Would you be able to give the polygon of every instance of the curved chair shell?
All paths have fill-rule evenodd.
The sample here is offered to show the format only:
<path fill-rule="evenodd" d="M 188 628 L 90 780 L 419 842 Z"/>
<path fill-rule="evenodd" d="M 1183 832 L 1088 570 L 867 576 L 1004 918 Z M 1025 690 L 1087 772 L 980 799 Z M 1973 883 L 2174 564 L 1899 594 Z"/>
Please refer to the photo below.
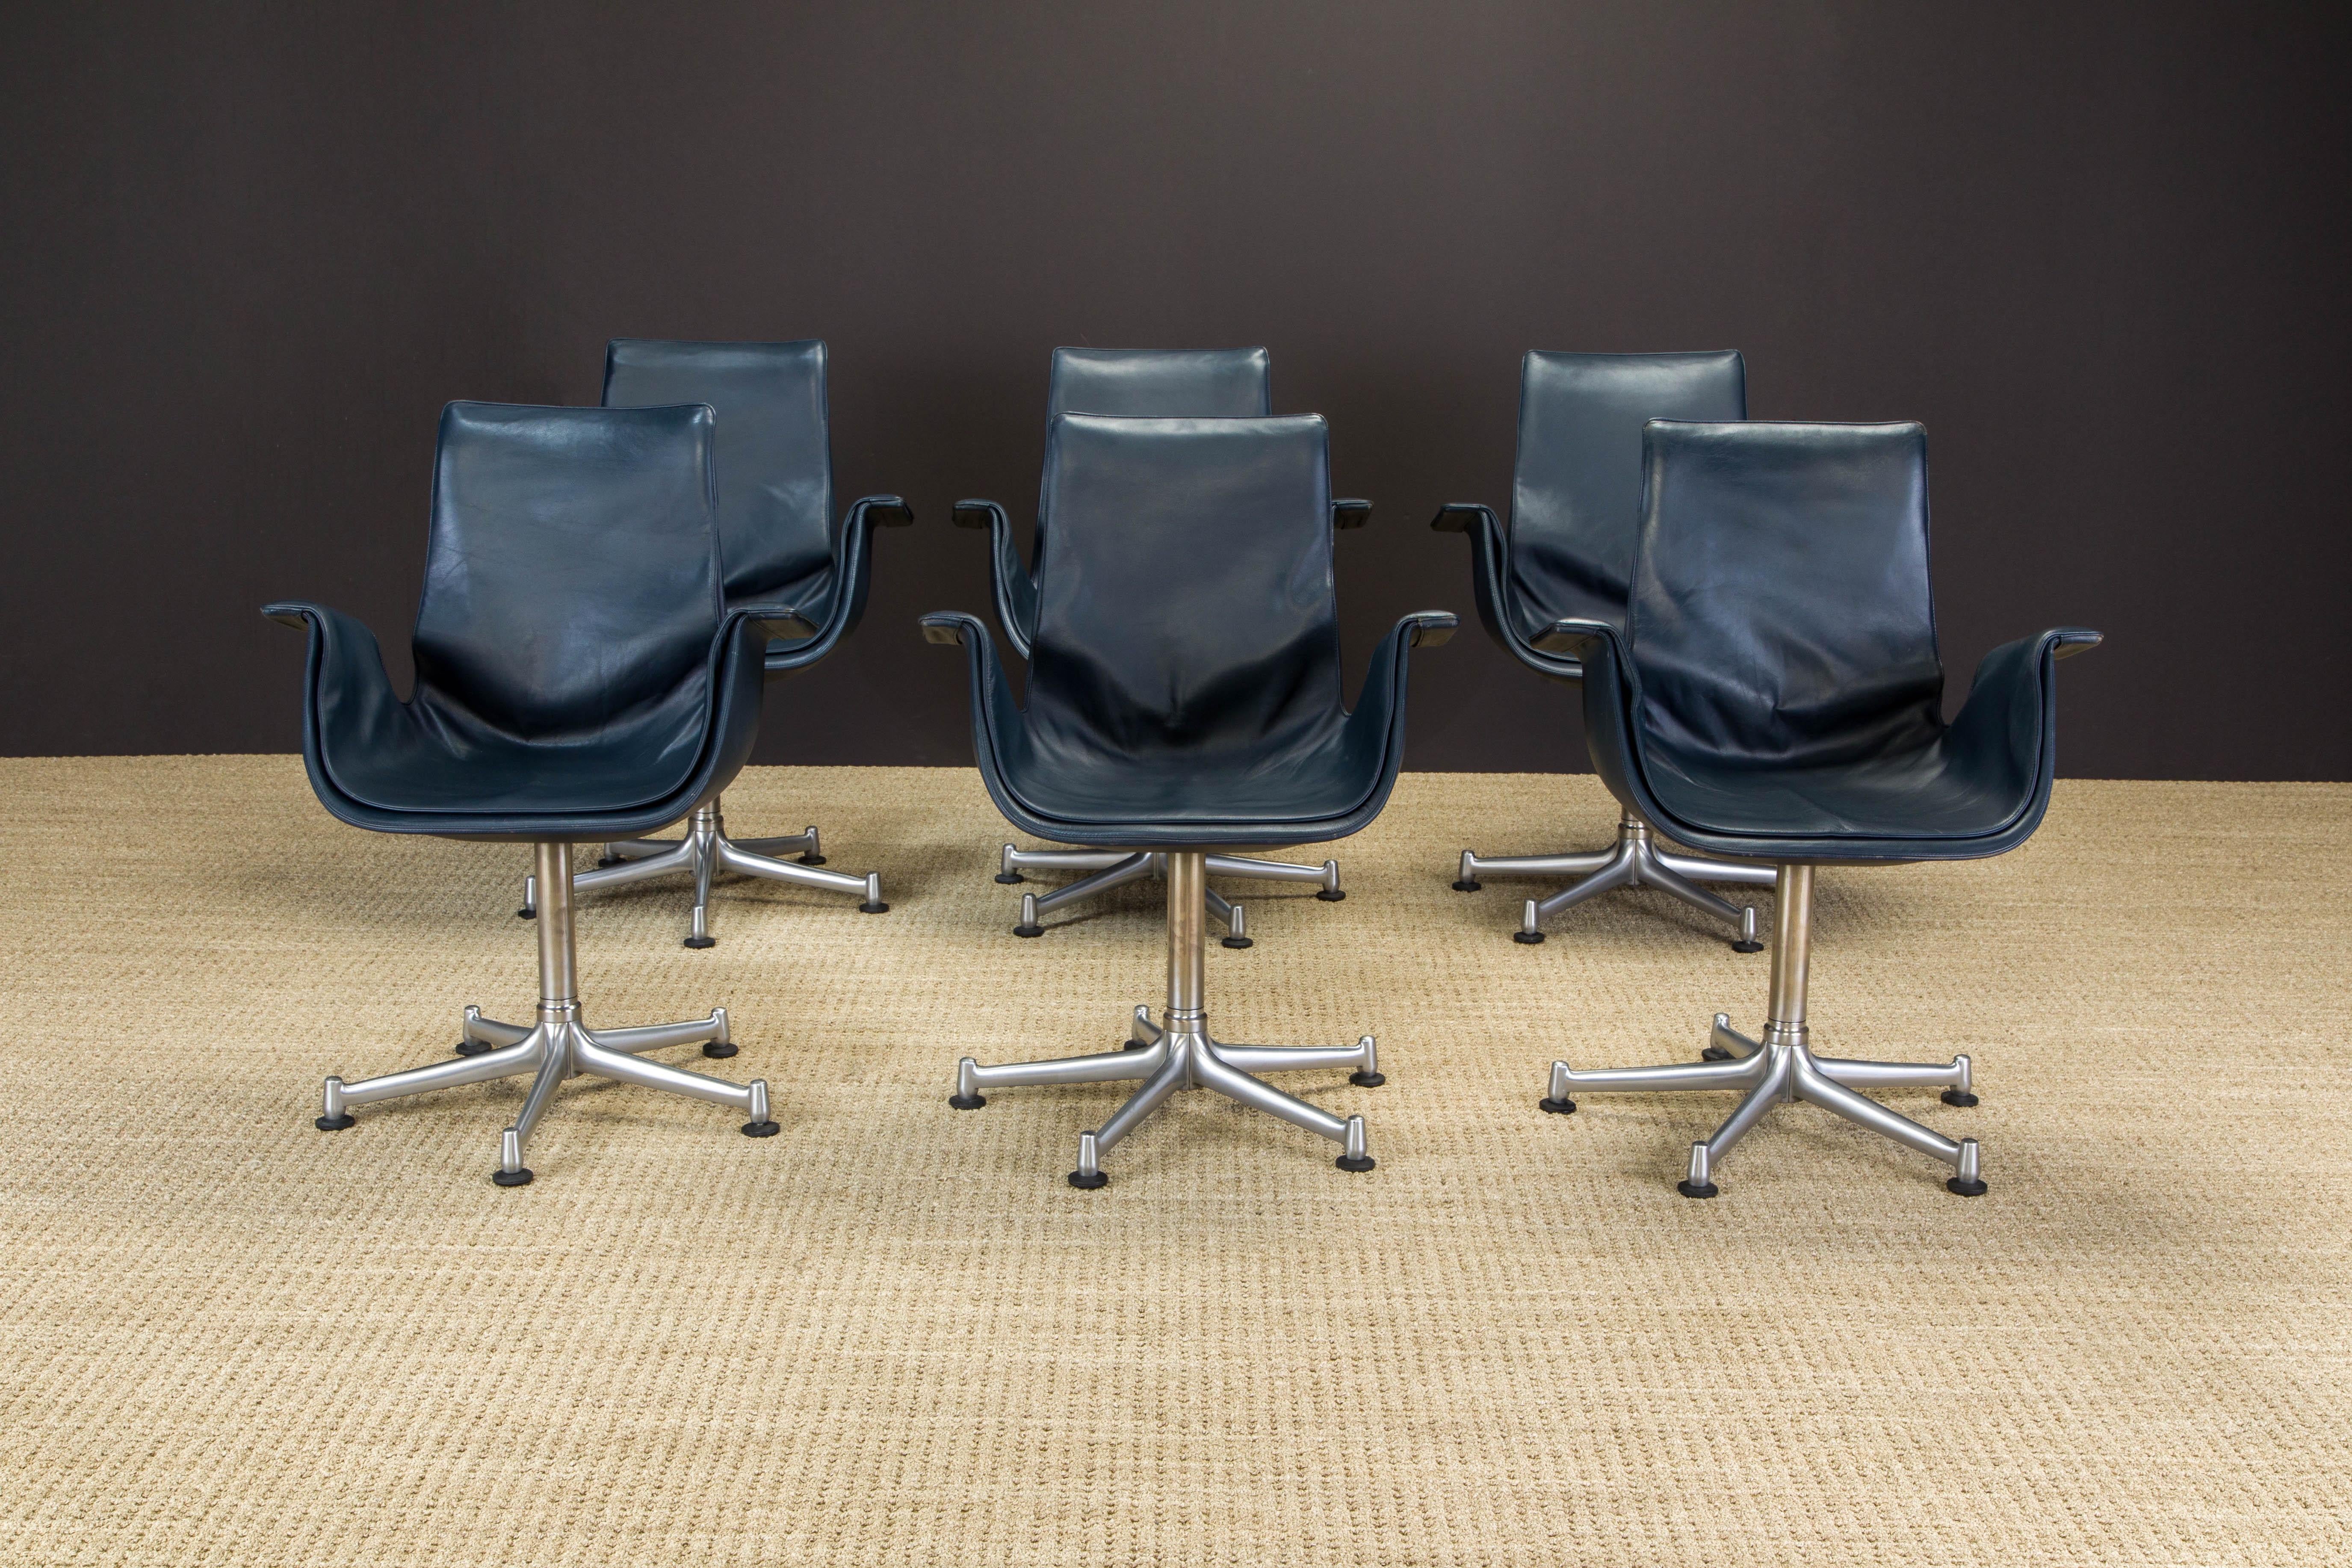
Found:
<path fill-rule="evenodd" d="M 1596 765 L 1613 794 L 1676 839 L 1706 850 L 1789 863 L 1966 858 L 1999 854 L 2029 837 L 2045 812 L 2055 774 L 2055 660 L 2098 642 L 2098 633 L 2063 626 L 1995 648 L 1980 664 L 1967 705 L 1947 726 L 1929 591 L 1925 429 L 1916 424 L 1859 426 L 1654 421 L 1644 431 L 1646 487 L 1639 563 L 1623 629 L 1597 619 L 1562 619 L 1538 643 L 1584 661 L 1586 721 Z"/>
<path fill-rule="evenodd" d="M 713 416 L 703 405 L 599 411 L 453 403 L 442 416 L 425 579 L 415 635 L 416 689 L 405 703 L 391 689 L 375 636 L 355 619 L 320 605 L 288 602 L 265 607 L 270 617 L 310 630 L 304 713 L 305 762 L 320 801 L 340 819 L 377 831 L 532 842 L 640 831 L 676 818 L 720 787 L 748 756 L 757 716 L 760 646 L 772 629 L 808 629 L 789 605 L 722 604 L 710 457 Z"/>
<path fill-rule="evenodd" d="M 1342 705 L 1328 517 L 1328 430 L 1318 416 L 1280 419 L 1120 419 L 1066 414 L 1052 422 L 1045 508 L 1055 544 L 1044 574 L 1025 708 L 1015 704 L 993 645 L 977 618 L 954 614 L 924 618 L 935 640 L 964 642 L 971 655 L 976 754 L 993 797 L 1016 826 L 1052 841 L 1108 847 L 1192 847 L 1292 845 L 1346 836 L 1370 822 L 1384 803 L 1401 764 L 1405 651 L 1444 640 L 1454 620 L 1437 613 L 1405 617 L 1381 646 L 1354 712 Z"/>

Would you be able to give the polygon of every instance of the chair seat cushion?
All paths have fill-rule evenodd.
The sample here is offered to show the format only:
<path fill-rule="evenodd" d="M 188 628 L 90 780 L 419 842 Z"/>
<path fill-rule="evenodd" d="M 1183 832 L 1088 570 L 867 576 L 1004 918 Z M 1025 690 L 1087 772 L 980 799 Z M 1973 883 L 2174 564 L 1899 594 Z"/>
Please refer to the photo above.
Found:
<path fill-rule="evenodd" d="M 1647 782 L 1658 803 L 1684 824 L 1712 833 L 1778 840 L 1918 840 L 1916 858 L 1965 858 L 1975 852 L 1967 841 L 1995 837 L 2011 828 L 2033 804 L 2033 779 L 2003 765 L 2005 759 L 1950 744 L 1948 735 L 1906 752 L 1840 763 L 1802 766 L 1725 763 L 1648 740 L 1643 750 Z M 1940 852 L 1934 841 L 1954 841 Z"/>
<path fill-rule="evenodd" d="M 377 810 L 473 816 L 576 816 L 602 811 L 629 811 L 677 795 L 700 758 L 704 724 L 696 724 L 667 748 L 494 741 L 453 748 L 414 731 L 409 745 L 322 757 L 328 774 L 343 795 Z"/>
<path fill-rule="evenodd" d="M 1276 752 L 1147 752 L 1125 758 L 1079 747 L 1031 746 L 1004 760 L 1003 784 L 1034 816 L 1082 828 L 1117 824 L 1128 841 L 1139 842 L 1164 831 L 1171 843 L 1197 837 L 1203 829 L 1224 826 L 1311 825 L 1342 819 L 1359 811 L 1383 787 L 1385 761 L 1380 751 L 1349 744 L 1344 726 L 1334 721 Z M 1082 832 L 1075 841 L 1094 842 Z"/>

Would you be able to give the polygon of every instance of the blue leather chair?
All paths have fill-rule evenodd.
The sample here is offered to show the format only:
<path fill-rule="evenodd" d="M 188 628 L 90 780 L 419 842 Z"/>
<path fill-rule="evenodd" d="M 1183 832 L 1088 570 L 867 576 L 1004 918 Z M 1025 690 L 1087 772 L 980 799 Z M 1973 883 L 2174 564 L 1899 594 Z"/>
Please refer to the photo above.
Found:
<path fill-rule="evenodd" d="M 1335 1048 L 1222 1045 L 1211 1037 L 1205 1010 L 1203 878 L 1210 851 L 1325 841 L 1360 830 L 1384 805 L 1402 763 L 1407 650 L 1444 641 L 1456 623 L 1443 612 L 1405 616 L 1376 651 L 1356 710 L 1343 708 L 1328 510 L 1328 433 L 1321 418 L 1120 418 L 1063 414 L 1051 422 L 1042 510 L 1053 543 L 1040 563 L 1025 706 L 1015 702 L 987 628 L 970 614 L 924 616 L 926 636 L 969 650 L 976 758 L 992 796 L 1014 826 L 1048 840 L 1164 855 L 1168 897 L 1169 986 L 1160 1022 L 1136 1007 L 1127 1050 L 992 1068 L 963 1058 L 951 1105 L 977 1110 L 990 1086 L 1144 1079 L 1143 1087 L 1097 1130 L 1082 1134 L 1073 1185 L 1103 1185 L 1099 1159 L 1178 1088 L 1206 1087 L 1342 1143 L 1341 1168 L 1370 1170 L 1361 1116 L 1337 1117 L 1263 1083 L 1254 1072 L 1347 1067 L 1359 1085 L 1380 1084 L 1374 1038 Z"/>
<path fill-rule="evenodd" d="M 1064 347 L 1054 351 L 1050 377 L 1048 417 L 1068 413 L 1131 417 L 1265 417 L 1271 415 L 1269 356 L 1264 348 L 1209 351 L 1109 350 Z M 1024 894 L 1014 934 L 1031 939 L 1044 935 L 1043 916 L 1142 878 L 1166 874 L 1163 856 L 1104 850 L 1025 850 L 1007 842 L 1001 850 L 999 884 L 1020 885 L 1029 870 L 1076 871 L 1090 874 L 1045 895 Z M 1004 509 L 992 500 L 959 501 L 952 515 L 958 526 L 987 529 L 991 533 L 993 587 L 999 621 L 1018 653 L 1027 658 L 1037 609 L 1036 565 L 1044 552 L 1043 511 L 1027 565 L 1024 565 Z M 1318 885 L 1317 899 L 1332 903 L 1345 899 L 1336 859 L 1314 866 L 1217 854 L 1207 860 L 1208 874 Z M 1227 928 L 1221 943 L 1231 950 L 1252 947 L 1244 908 L 1208 888 L 1203 892 L 1211 914 Z M 1335 528 L 1360 528 L 1370 516 L 1370 501 L 1341 499 L 1331 503 Z"/>
<path fill-rule="evenodd" d="M 729 599 L 795 604 L 817 628 L 814 636 L 770 645 L 764 665 L 772 679 L 808 668 L 825 656 L 856 626 L 866 604 L 874 528 L 910 524 L 911 510 L 896 495 L 871 495 L 853 502 L 836 528 L 834 519 L 825 374 L 827 349 L 823 342 L 717 342 L 614 340 L 608 344 L 603 404 L 613 407 L 700 403 L 717 411 L 719 519 Z M 852 875 L 824 869 L 819 829 L 773 837 L 733 839 L 727 835 L 720 800 L 716 797 L 694 809 L 677 840 L 625 839 L 607 844 L 598 868 L 575 878 L 577 892 L 597 892 L 674 873 L 691 875 L 694 897 L 687 948 L 710 948 L 708 909 L 711 880 L 721 870 L 859 896 L 864 913 L 887 912 L 878 874 Z M 527 884 L 523 915 L 532 910 L 535 884 Z"/>
<path fill-rule="evenodd" d="M 270 619 L 309 630 L 303 727 L 306 769 L 320 801 L 338 819 L 372 831 L 533 845 L 540 893 L 540 1001 L 534 1024 L 504 1024 L 466 1008 L 462 1046 L 479 1054 L 352 1083 L 327 1077 L 319 1129 L 341 1131 L 358 1105 L 529 1072 L 534 1080 L 520 1112 L 504 1132 L 497 1184 L 528 1184 L 523 1148 L 559 1082 L 583 1072 L 740 1108 L 750 1136 L 774 1134 L 764 1079 L 741 1086 L 641 1058 L 643 1051 L 701 1042 L 708 1057 L 734 1055 L 726 1010 L 678 1024 L 593 1029 L 584 1024 L 576 984 L 570 844 L 627 837 L 712 803 L 751 752 L 769 639 L 805 639 L 817 629 L 792 604 L 725 600 L 712 459 L 715 417 L 707 406 L 576 410 L 455 403 L 441 419 L 424 592 L 414 632 L 415 689 L 404 703 L 385 676 L 377 638 L 360 622 L 322 605 L 286 601 L 264 607 Z"/>
<path fill-rule="evenodd" d="M 1576 683 L 1582 674 L 1577 658 L 1542 651 L 1536 639 L 1563 616 L 1622 622 L 1642 510 L 1642 431 L 1648 419 L 1740 420 L 1746 417 L 1743 361 L 1737 353 L 1598 354 L 1535 351 L 1524 358 L 1516 470 L 1508 535 L 1485 506 L 1457 502 L 1442 510 L 1432 527 L 1469 536 L 1476 605 L 1488 634 L 1523 665 L 1556 680 Z M 1461 853 L 1455 890 L 1477 892 L 1483 877 L 1574 877 L 1580 879 L 1545 899 L 1526 900 L 1515 942 L 1542 942 L 1542 921 L 1612 889 L 1652 887 L 1737 927 L 1736 951 L 1760 952 L 1753 907 L 1736 907 L 1698 884 L 1711 881 L 1770 886 L 1770 867 L 1679 853 L 1659 847 L 1649 822 L 1629 807 L 1621 814 L 1616 845 L 1601 851 L 1505 857 Z"/>
<path fill-rule="evenodd" d="M 2021 845 L 2042 822 L 2054 781 L 2056 660 L 2098 644 L 2099 633 L 2063 626 L 1999 647 L 1980 661 L 1966 706 L 1947 724 L 1930 594 L 1925 431 L 1919 426 L 1654 422 L 1645 427 L 1643 518 L 1624 618 L 1564 617 L 1530 638 L 1540 650 L 1580 660 L 1586 722 L 1600 774 L 1625 807 L 1685 845 L 1775 865 L 1777 903 L 1767 1019 L 1760 1041 L 1738 1033 L 1719 1013 L 1702 1063 L 1580 1072 L 1554 1061 L 1544 1110 L 1573 1112 L 1573 1092 L 1736 1089 L 1744 1099 L 1711 1139 L 1693 1145 L 1684 1194 L 1712 1198 L 1720 1161 L 1775 1102 L 1802 1099 L 1956 1167 L 1948 1190 L 1970 1197 L 1985 1191 L 1976 1140 L 1953 1141 L 1860 1094 L 1864 1088 L 1942 1087 L 1947 1104 L 1974 1106 L 1969 1063 L 1885 1063 L 1814 1056 L 1805 1014 L 1814 868 L 1988 858 Z"/>

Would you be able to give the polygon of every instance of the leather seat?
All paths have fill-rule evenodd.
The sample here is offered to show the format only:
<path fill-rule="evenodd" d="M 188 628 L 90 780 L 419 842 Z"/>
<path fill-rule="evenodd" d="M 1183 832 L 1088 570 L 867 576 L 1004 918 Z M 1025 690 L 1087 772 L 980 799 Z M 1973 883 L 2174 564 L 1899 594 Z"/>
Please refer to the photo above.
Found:
<path fill-rule="evenodd" d="M 1178 1087 L 1206 1085 L 1342 1143 L 1344 1169 L 1370 1169 L 1360 1116 L 1342 1121 L 1255 1079 L 1252 1071 L 1345 1066 L 1365 1085 L 1380 1082 L 1372 1037 L 1339 1048 L 1223 1046 L 1209 1037 L 1202 993 L 1203 881 L 1208 849 L 1319 841 L 1360 830 L 1384 805 L 1402 760 L 1406 655 L 1451 635 L 1454 617 L 1436 611 L 1404 617 L 1381 644 L 1354 711 L 1343 707 L 1329 521 L 1327 429 L 1321 418 L 1122 418 L 1063 414 L 1051 422 L 1042 513 L 1053 544 L 1043 559 L 1025 701 L 1016 701 L 985 625 L 969 614 L 924 616 L 927 637 L 968 649 L 976 759 L 992 798 L 1015 826 L 1051 841 L 1128 847 L 1164 857 L 1169 900 L 1170 997 L 1160 1025 L 1137 1008 L 1131 1051 L 988 1068 L 964 1058 L 951 1104 L 976 1110 L 990 1085 L 1146 1079 L 1144 1089 L 1097 1131 L 1084 1134 L 1074 1184 L 1101 1185 L 1098 1158 Z"/>
<path fill-rule="evenodd" d="M 852 503 L 835 524 L 830 459 L 825 345 L 823 342 L 708 342 L 619 339 L 608 343 L 603 402 L 615 407 L 699 403 L 718 415 L 715 457 L 726 595 L 730 602 L 779 602 L 796 605 L 814 628 L 814 635 L 770 642 L 763 665 L 772 679 L 806 668 L 828 654 L 859 622 L 867 598 L 875 528 L 911 523 L 912 512 L 897 495 L 870 495 Z M 729 837 L 720 799 L 713 798 L 688 814 L 682 836 L 675 840 L 617 840 L 607 844 L 598 868 L 575 879 L 578 892 L 605 890 L 675 873 L 692 877 L 694 894 L 686 947 L 703 950 L 716 944 L 708 928 L 709 889 L 719 872 L 731 872 L 858 896 L 865 913 L 885 913 L 879 877 L 816 869 L 824 863 L 819 829 L 751 840 Z M 523 915 L 532 911 L 535 884 L 527 885 Z"/>
<path fill-rule="evenodd" d="M 1601 354 L 1536 351 L 1524 358 L 1514 486 L 1507 534 L 1486 507 L 1458 502 L 1442 510 L 1432 526 L 1468 535 L 1478 613 L 1490 637 L 1523 665 L 1552 679 L 1575 682 L 1582 674 L 1577 659 L 1536 646 L 1548 627 L 1565 616 L 1623 623 L 1642 512 L 1642 429 L 1651 418 L 1723 421 L 1746 417 L 1744 362 L 1736 352 Z M 1708 881 L 1769 886 L 1770 868 L 1679 854 L 1655 843 L 1649 821 L 1626 811 L 1613 847 L 1589 852 L 1496 858 L 1462 851 L 1454 889 L 1479 891 L 1485 878 L 1576 876 L 1580 879 L 1545 899 L 1526 900 L 1515 941 L 1533 944 L 1546 940 L 1541 922 L 1614 888 L 1653 887 L 1736 927 L 1735 951 L 1759 952 L 1754 909 L 1736 907 L 1702 886 Z"/>
<path fill-rule="evenodd" d="M 2042 820 L 2054 782 L 2056 661 L 2099 642 L 2098 633 L 2063 626 L 2007 644 L 1985 656 L 1959 716 L 1947 724 L 1929 584 L 1926 441 L 1921 426 L 1652 422 L 1646 428 L 1643 518 L 1624 622 L 1565 616 L 1534 640 L 1539 650 L 1580 660 L 1587 728 L 1601 774 L 1622 803 L 1684 843 L 1774 862 L 1778 897 L 1768 1021 L 1760 1041 L 1738 1034 L 1719 1014 L 1703 1064 L 1580 1073 L 1556 1061 L 1546 1109 L 1573 1110 L 1572 1091 L 1739 1089 L 1747 1098 L 1711 1141 L 1694 1145 L 1686 1195 L 1714 1196 L 1713 1168 L 1774 1101 L 1802 1098 L 1956 1166 L 1950 1190 L 1971 1196 L 1985 1191 L 1975 1140 L 1954 1142 L 1854 1092 L 1867 1087 L 1941 1087 L 1948 1104 L 1975 1105 L 1969 1058 L 1923 1064 L 1838 1060 L 1811 1054 L 1805 1010 L 1814 867 L 1984 858 L 2021 845 Z"/>
<path fill-rule="evenodd" d="M 542 891 L 541 1005 L 535 1026 L 500 1024 L 468 1007 L 458 1060 L 358 1083 L 328 1078 L 320 1128 L 350 1127 L 352 1106 L 528 1071 L 538 1075 L 522 1114 L 505 1132 L 498 1179 L 508 1186 L 530 1181 L 521 1148 L 557 1082 L 583 1070 L 743 1108 L 754 1136 L 772 1132 L 763 1080 L 743 1087 L 637 1058 L 645 1049 L 701 1042 L 716 1057 L 734 1054 L 723 1009 L 688 1023 L 597 1032 L 579 1022 L 568 845 L 646 830 L 713 799 L 748 758 L 755 731 L 765 647 L 772 637 L 805 638 L 817 629 L 790 604 L 725 600 L 713 468 L 714 415 L 704 405 L 600 410 L 456 403 L 441 419 L 424 591 L 414 637 L 415 690 L 404 703 L 390 687 L 375 637 L 353 618 L 313 603 L 273 603 L 263 613 L 310 633 L 304 690 L 304 758 L 316 795 L 332 816 L 372 831 L 534 844 Z"/>

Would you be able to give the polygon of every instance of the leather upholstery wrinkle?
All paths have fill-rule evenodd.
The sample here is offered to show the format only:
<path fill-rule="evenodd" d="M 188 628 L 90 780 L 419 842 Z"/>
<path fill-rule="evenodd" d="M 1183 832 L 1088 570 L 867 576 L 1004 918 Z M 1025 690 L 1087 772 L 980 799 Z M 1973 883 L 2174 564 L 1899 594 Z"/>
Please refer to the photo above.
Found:
<path fill-rule="evenodd" d="M 747 757 L 756 724 L 761 650 L 768 636 L 814 630 L 790 605 L 724 603 L 710 408 L 699 405 L 622 410 L 549 408 L 453 402 L 440 423 L 424 589 L 414 635 L 415 689 L 404 703 L 393 692 L 374 635 L 355 619 L 323 606 L 288 601 L 264 607 L 270 618 L 307 627 L 305 764 L 322 804 L 341 819 L 373 830 L 522 841 L 618 837 L 676 819 L 719 789 Z"/>
<path fill-rule="evenodd" d="M 1095 846 L 1173 848 L 1286 845 L 1344 837 L 1376 816 L 1401 767 L 1406 650 L 1444 641 L 1454 621 L 1441 612 L 1405 617 L 1382 643 L 1354 712 L 1344 708 L 1333 573 L 1327 428 L 1321 418 L 1124 418 L 1064 414 L 1051 421 L 1043 511 L 1052 546 L 1042 561 L 1025 707 L 1015 703 L 987 629 L 969 615 L 925 616 L 933 640 L 963 642 L 971 658 L 976 753 L 993 796 L 1014 824 L 1046 839 Z"/>
<path fill-rule="evenodd" d="M 1920 426 L 1653 421 L 1644 428 L 1644 500 L 1629 603 L 1622 621 L 1566 616 L 1538 639 L 1539 647 L 1581 658 L 1588 734 L 1601 775 L 1621 800 L 1675 838 L 1702 849 L 1778 861 L 1855 862 L 1976 858 L 2013 848 L 2039 826 L 2055 778 L 2055 661 L 2100 641 L 2097 632 L 2063 626 L 1998 647 L 1980 663 L 1963 710 L 1947 726 L 1932 607 L 1925 431 Z"/>

